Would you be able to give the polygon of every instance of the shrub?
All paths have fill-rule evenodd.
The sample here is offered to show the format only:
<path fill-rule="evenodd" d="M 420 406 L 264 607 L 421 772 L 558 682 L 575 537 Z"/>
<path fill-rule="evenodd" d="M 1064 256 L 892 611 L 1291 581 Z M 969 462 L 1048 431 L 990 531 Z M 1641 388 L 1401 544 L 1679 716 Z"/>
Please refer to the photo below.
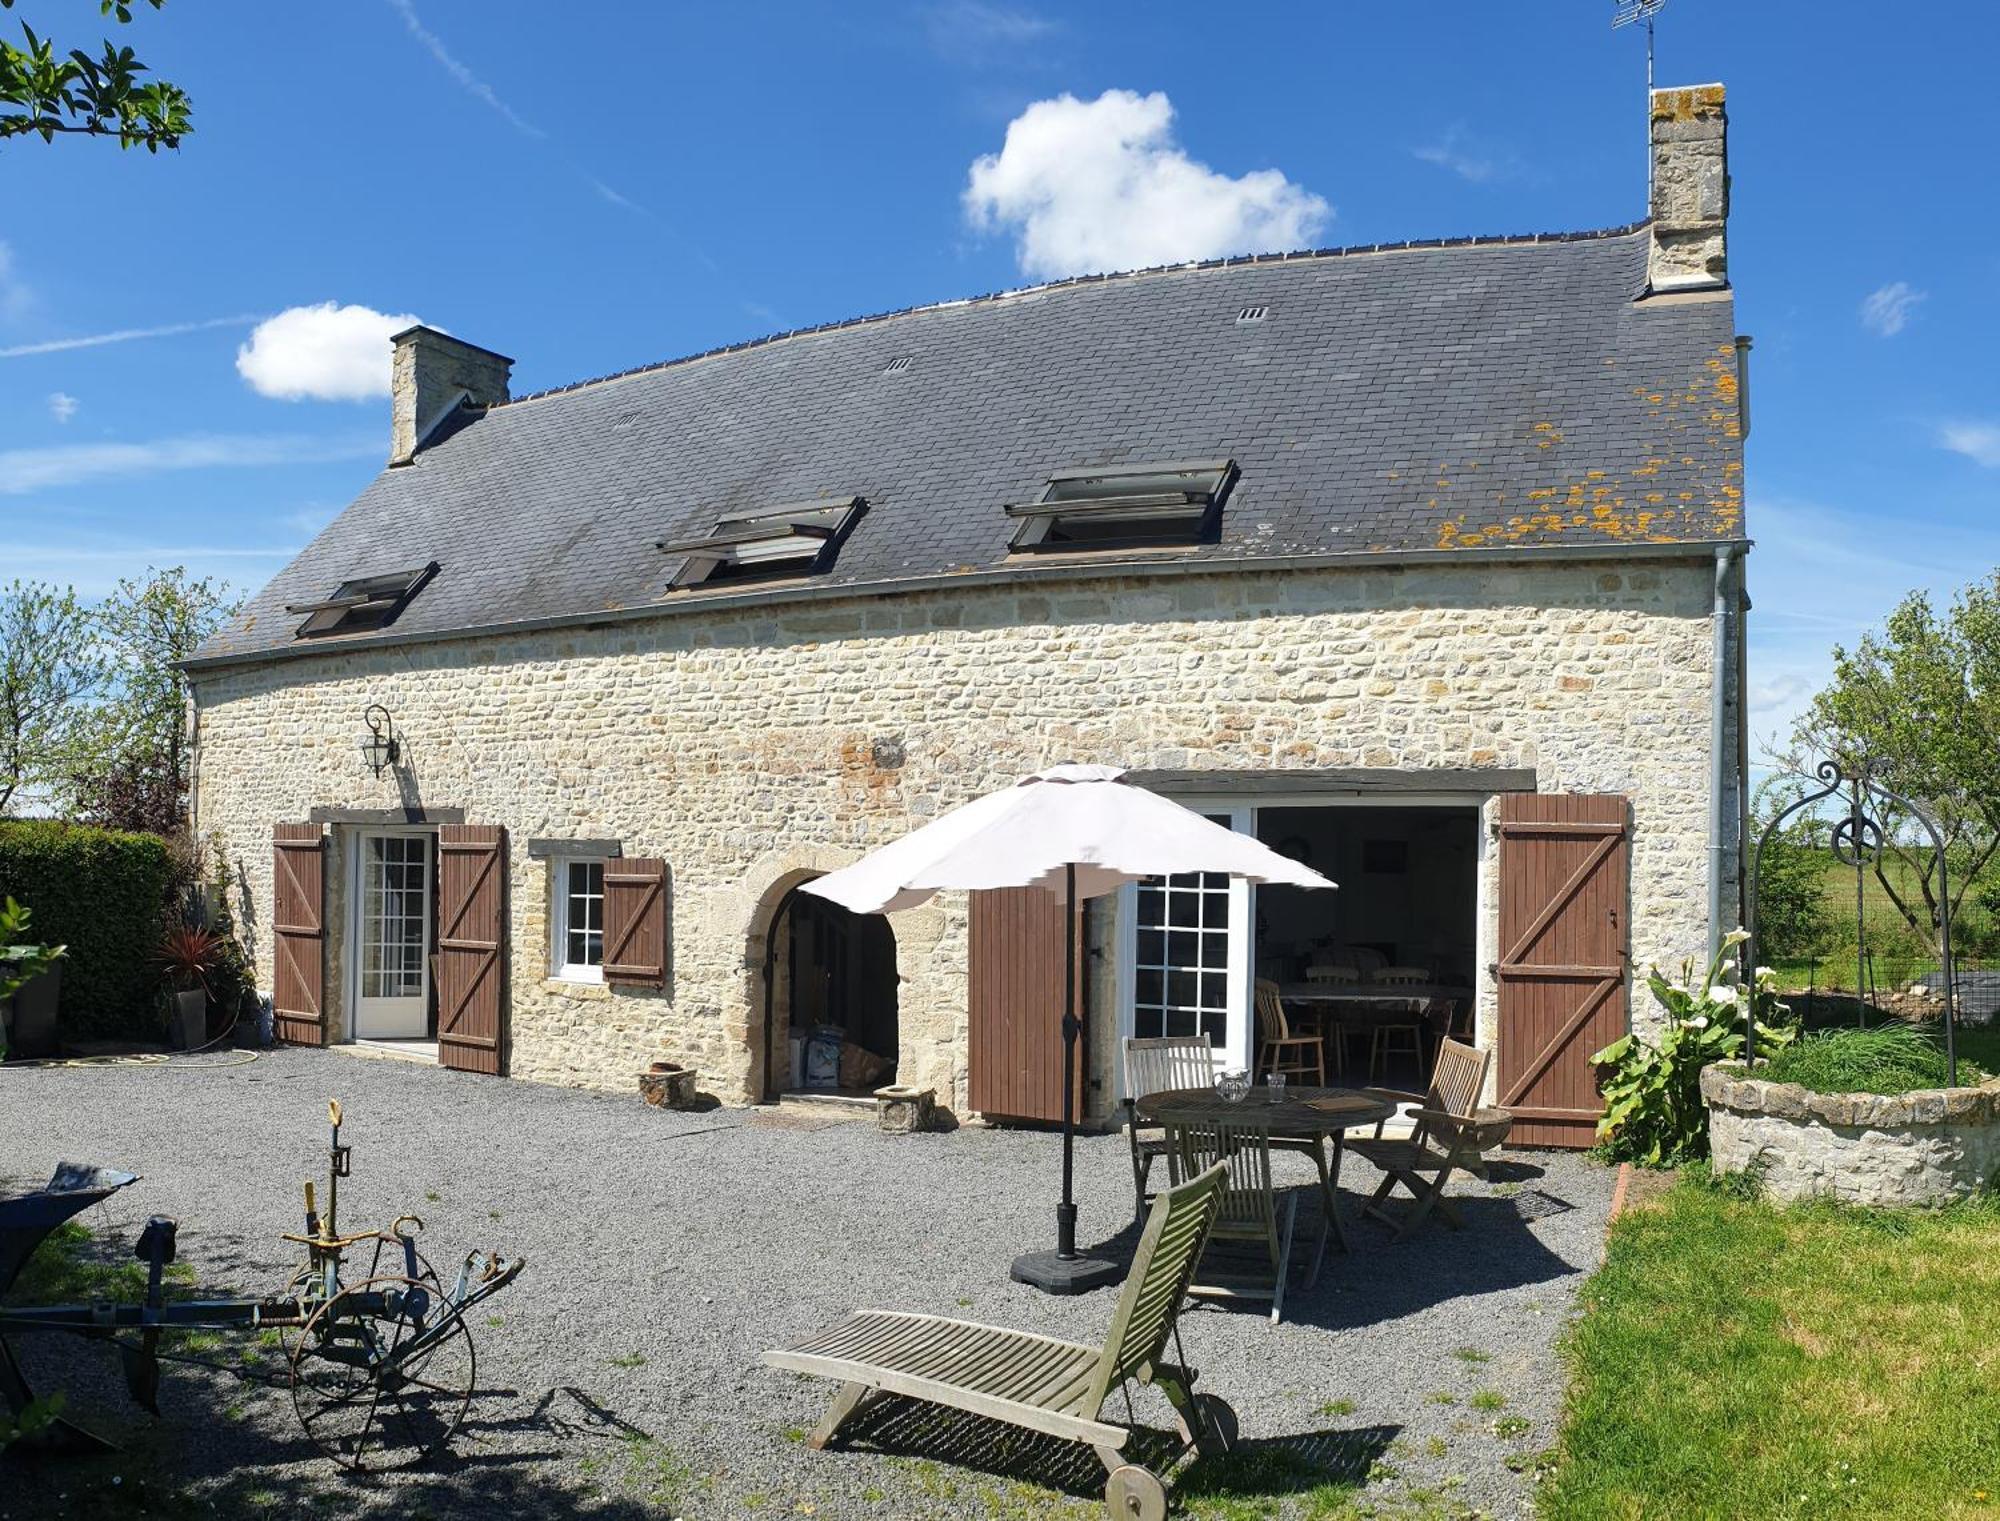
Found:
<path fill-rule="evenodd" d="M 0 900 L 11 895 L 31 910 L 37 939 L 68 945 L 60 1007 L 64 1035 L 70 1039 L 152 1035 L 155 1029 L 155 973 L 149 962 L 158 940 L 169 879 L 168 844 L 158 836 L 123 833 L 31 819 L 0 823 Z"/>
<path fill-rule="evenodd" d="M 1756 1023 L 1759 1048 L 1768 1052 L 1793 1039 L 1788 1008 L 1776 998 L 1776 976 L 1768 967 L 1758 967 L 1748 989 L 1735 982 L 1736 964 L 1728 954 L 1746 938 L 1741 930 L 1728 935 L 1697 985 L 1692 961 L 1684 965 L 1680 981 L 1669 981 L 1655 968 L 1649 970 L 1648 985 L 1668 1015 L 1660 1043 L 1652 1046 L 1630 1033 L 1593 1055 L 1592 1063 L 1612 1069 L 1603 1086 L 1606 1110 L 1597 1127 L 1602 1150 L 1610 1159 L 1668 1168 L 1708 1155 L 1706 1112 L 1698 1087 L 1702 1067 L 1740 1056 L 1744 1041 L 1745 1000 Z"/>
<path fill-rule="evenodd" d="M 1777 1053 L 1759 1075 L 1772 1081 L 1798 1084 L 1820 1094 L 1858 1093 L 1891 1094 L 1947 1086 L 1947 1059 L 1936 1035 L 1931 1029 L 1903 1023 L 1890 1023 L 1870 1029 L 1853 1028 L 1826 1031 L 1807 1036 Z M 1975 1084 L 1983 1079 L 1975 1068 L 1961 1060 L 1959 1076 L 1962 1084 Z"/>

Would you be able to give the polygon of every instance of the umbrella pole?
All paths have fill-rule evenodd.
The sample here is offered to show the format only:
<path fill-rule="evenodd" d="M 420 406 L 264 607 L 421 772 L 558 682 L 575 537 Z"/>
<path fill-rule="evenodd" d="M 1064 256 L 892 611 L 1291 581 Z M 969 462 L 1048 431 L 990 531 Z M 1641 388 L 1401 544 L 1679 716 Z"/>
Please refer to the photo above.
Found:
<path fill-rule="evenodd" d="M 1065 974 L 1063 1036 L 1062 1196 L 1057 1213 L 1057 1250 L 1023 1254 L 1012 1263 L 1011 1278 L 1054 1294 L 1077 1294 L 1117 1281 L 1122 1275 L 1118 1262 L 1079 1253 L 1076 1247 L 1077 1211 L 1073 1195 L 1073 1151 L 1076 1099 L 1075 1062 L 1081 1027 L 1075 1004 L 1077 974 L 1075 866 L 1065 866 Z"/>
<path fill-rule="evenodd" d="M 1076 1055 L 1080 1026 L 1075 1009 L 1076 967 L 1076 940 L 1075 867 L 1066 864 L 1066 889 L 1064 901 L 1065 951 L 1065 1004 L 1062 1024 L 1063 1046 L 1063 1129 L 1062 1198 L 1058 1208 L 1058 1253 L 1064 1260 L 1076 1259 L 1076 1209 L 1073 1198 L 1073 1159 Z"/>

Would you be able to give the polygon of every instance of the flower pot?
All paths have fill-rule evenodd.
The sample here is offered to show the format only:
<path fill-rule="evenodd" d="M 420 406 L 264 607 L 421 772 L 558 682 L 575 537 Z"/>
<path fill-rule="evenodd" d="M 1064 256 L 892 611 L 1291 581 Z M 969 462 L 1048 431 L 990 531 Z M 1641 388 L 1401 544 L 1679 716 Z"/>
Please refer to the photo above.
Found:
<path fill-rule="evenodd" d="M 204 1044 L 207 1038 L 207 994 L 199 988 L 175 993 L 171 1008 L 173 1027 L 170 1033 L 171 1044 L 178 1050 L 192 1050 Z"/>
<path fill-rule="evenodd" d="M 50 969 L 21 985 L 13 995 L 7 1055 L 19 1058 L 51 1057 L 60 1053 L 57 1019 L 63 964 L 58 960 Z"/>
<path fill-rule="evenodd" d="M 648 1071 L 639 1076 L 640 1095 L 648 1105 L 679 1110 L 694 1108 L 696 1104 L 697 1071 L 669 1062 L 654 1062 Z"/>

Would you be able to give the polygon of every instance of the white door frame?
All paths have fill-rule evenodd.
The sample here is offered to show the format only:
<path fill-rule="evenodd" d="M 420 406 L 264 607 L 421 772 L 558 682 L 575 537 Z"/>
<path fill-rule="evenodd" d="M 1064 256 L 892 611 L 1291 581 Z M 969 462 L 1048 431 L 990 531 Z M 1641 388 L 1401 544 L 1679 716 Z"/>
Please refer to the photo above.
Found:
<path fill-rule="evenodd" d="M 419 827 L 370 827 L 354 829 L 347 854 L 346 879 L 349 901 L 349 945 L 346 982 L 349 1041 L 389 1039 L 428 1040 L 431 987 L 432 921 L 436 897 L 438 857 L 434 829 Z M 367 843 L 371 838 L 415 838 L 424 842 L 425 868 L 423 939 L 419 966 L 423 986 L 420 994 L 393 999 L 364 998 L 362 987 L 366 898 L 364 877 Z"/>
<path fill-rule="evenodd" d="M 1490 793 L 1397 793 L 1175 795 L 1172 800 L 1204 816 L 1229 816 L 1231 829 L 1255 836 L 1256 816 L 1260 809 L 1341 807 L 1346 808 L 1455 808 L 1470 811 L 1477 822 Z M 1239 879 L 1230 884 L 1229 1001 L 1225 1043 L 1214 1054 L 1220 1070 L 1250 1070 L 1255 1031 L 1251 1012 L 1255 970 L 1254 944 L 1255 886 Z M 1128 884 L 1116 893 L 1117 1050 L 1135 1031 L 1137 886 Z M 1475 828 L 1476 862 L 1473 944 L 1481 954 L 1488 941 L 1487 861 L 1489 845 L 1484 830 Z M 1113 1062 L 1116 1098 L 1126 1098 L 1122 1057 Z"/>

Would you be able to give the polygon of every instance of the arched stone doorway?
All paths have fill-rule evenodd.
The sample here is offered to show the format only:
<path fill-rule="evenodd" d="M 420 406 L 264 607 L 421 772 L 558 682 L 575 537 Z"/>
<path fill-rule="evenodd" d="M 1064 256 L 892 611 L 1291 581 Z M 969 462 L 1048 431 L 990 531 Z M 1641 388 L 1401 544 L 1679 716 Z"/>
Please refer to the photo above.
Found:
<path fill-rule="evenodd" d="M 764 997 L 760 1097 L 767 1102 L 788 1091 L 837 1092 L 860 1096 L 896 1079 L 901 1043 L 896 937 L 886 916 L 857 914 L 800 889 L 817 873 L 802 873 L 782 890 L 772 908 L 761 948 L 760 981 Z"/>

